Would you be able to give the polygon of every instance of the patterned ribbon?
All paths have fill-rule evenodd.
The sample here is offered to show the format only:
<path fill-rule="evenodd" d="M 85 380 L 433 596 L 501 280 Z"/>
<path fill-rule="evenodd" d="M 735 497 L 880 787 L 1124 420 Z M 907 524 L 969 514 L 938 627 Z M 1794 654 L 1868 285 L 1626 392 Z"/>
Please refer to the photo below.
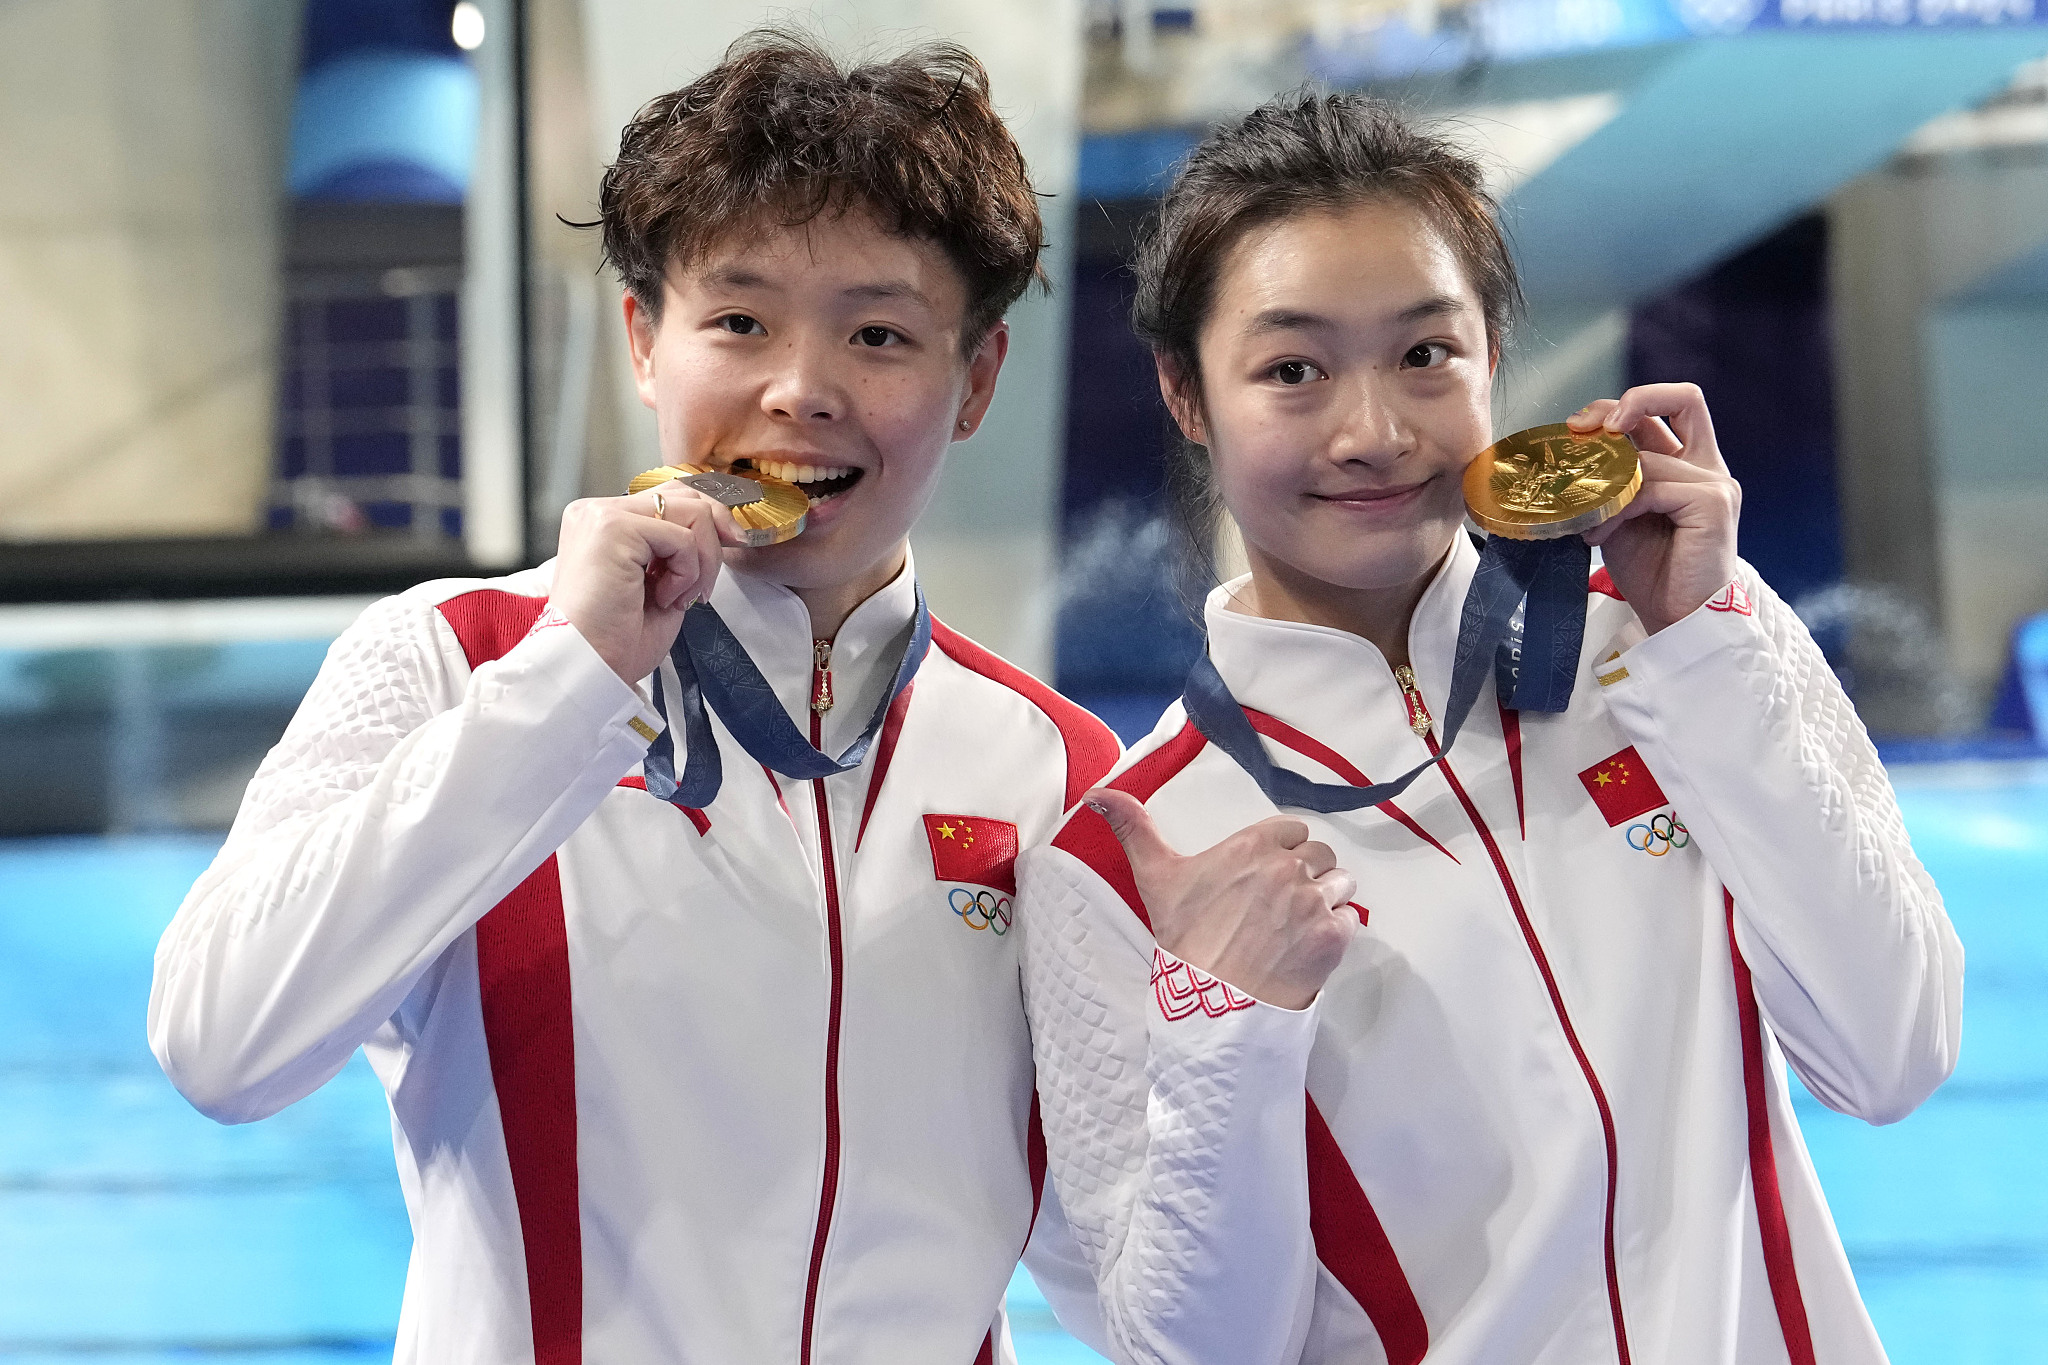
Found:
<path fill-rule="evenodd" d="M 686 765 L 680 782 L 675 775 L 674 723 L 667 708 L 659 671 L 654 678 L 655 707 L 670 723 L 656 739 L 642 764 L 648 792 L 678 806 L 700 809 L 710 806 L 722 785 L 722 762 L 707 710 L 714 711 L 749 755 L 772 770 L 797 780 L 811 780 L 853 770 L 862 763 L 897 696 L 910 684 L 930 644 L 932 626 L 921 584 L 914 584 L 916 605 L 911 636 L 888 691 L 859 737 L 834 759 L 806 741 L 739 640 L 707 602 L 689 609 L 670 655 L 680 683 Z"/>
<path fill-rule="evenodd" d="M 1183 697 L 1188 714 L 1204 735 L 1238 763 L 1276 805 L 1330 813 L 1377 805 L 1399 795 L 1424 772 L 1448 754 L 1482 688 L 1488 663 L 1492 663 L 1498 696 L 1512 709 L 1561 712 L 1569 702 L 1578 667 L 1585 617 L 1590 548 L 1576 535 L 1550 541 L 1517 541 L 1498 536 L 1487 539 L 1463 605 L 1443 738 L 1437 753 L 1398 778 L 1364 787 L 1316 782 L 1272 763 L 1246 715 L 1204 650 L 1191 669 Z"/>

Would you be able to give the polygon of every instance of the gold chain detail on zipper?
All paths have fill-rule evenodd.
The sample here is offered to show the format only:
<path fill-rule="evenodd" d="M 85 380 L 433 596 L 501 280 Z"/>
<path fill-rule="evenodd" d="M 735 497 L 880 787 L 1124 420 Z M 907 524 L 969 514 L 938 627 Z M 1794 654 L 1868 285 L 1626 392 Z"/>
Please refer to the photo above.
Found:
<path fill-rule="evenodd" d="M 1395 667 L 1394 674 L 1404 696 L 1409 715 L 1410 728 L 1419 737 L 1426 736 L 1431 729 L 1432 721 L 1410 666 L 1404 663 Z"/>
<path fill-rule="evenodd" d="M 830 710 L 834 704 L 832 695 L 831 664 L 833 641 L 828 639 L 814 639 L 814 687 L 810 707 L 815 714 L 822 715 Z"/>

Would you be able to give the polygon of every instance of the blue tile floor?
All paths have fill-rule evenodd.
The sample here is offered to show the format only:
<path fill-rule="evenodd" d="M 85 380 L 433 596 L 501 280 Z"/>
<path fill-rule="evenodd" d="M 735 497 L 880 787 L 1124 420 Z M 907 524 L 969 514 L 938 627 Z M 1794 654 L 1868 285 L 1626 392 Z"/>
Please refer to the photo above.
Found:
<path fill-rule="evenodd" d="M 0 843 L 0 1360 L 155 1365 L 221 1359 L 244 1365 L 309 1365 L 388 1358 L 410 1238 L 391 1166 L 387 1113 L 361 1057 L 319 1093 L 263 1124 L 222 1129 L 189 1110 L 159 1074 L 142 1038 L 153 945 L 182 893 L 213 853 L 211 837 Z M 1876 1130 L 1802 1099 L 1801 1120 L 1874 1318 L 1897 1365 L 1962 1365 L 2048 1358 L 2048 940 L 2048 764 L 1902 767 L 1896 774 L 1916 845 L 1941 885 L 1970 955 L 1964 1058 L 1955 1078 L 1907 1122 Z M 1018 1354 L 1025 1365 L 1065 1365 L 1098 1359 L 1064 1334 L 1021 1272 L 1010 1290 Z"/>

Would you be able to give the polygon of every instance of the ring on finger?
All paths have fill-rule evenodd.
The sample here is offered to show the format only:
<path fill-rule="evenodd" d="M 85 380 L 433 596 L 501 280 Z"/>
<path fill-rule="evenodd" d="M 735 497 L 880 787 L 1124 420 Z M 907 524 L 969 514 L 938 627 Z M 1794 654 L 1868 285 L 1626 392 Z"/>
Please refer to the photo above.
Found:
<path fill-rule="evenodd" d="M 655 503 L 655 519 L 665 520 L 665 496 L 658 490 L 653 492 Z"/>

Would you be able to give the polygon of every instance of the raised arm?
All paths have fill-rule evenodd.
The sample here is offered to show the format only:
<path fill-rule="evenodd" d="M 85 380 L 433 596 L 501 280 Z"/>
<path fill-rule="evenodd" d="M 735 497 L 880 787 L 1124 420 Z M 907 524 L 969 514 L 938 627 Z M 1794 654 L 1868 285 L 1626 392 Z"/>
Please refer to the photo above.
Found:
<path fill-rule="evenodd" d="M 667 652 L 690 600 L 710 593 L 722 545 L 738 539 L 728 513 L 704 494 L 673 482 L 633 497 L 579 500 L 565 512 L 548 610 L 524 640 L 471 672 L 436 604 L 414 593 L 377 603 L 337 642 L 285 735 L 260 768 L 219 857 L 188 896 L 160 943 L 147 1023 L 152 1047 L 172 1082 L 203 1112 L 230 1123 L 265 1117 L 318 1088 L 392 1014 L 432 961 L 552 854 L 644 753 L 660 722 L 636 686 Z"/>
<path fill-rule="evenodd" d="M 1881 1124 L 1911 1113 L 1953 1070 L 1959 1045 L 1963 953 L 1933 882 L 1912 850 L 1893 790 L 1861 722 L 1815 643 L 1791 609 L 1744 564 L 1726 592 L 1620 657 L 1628 676 L 1603 689 L 1611 705 L 1733 898 L 1737 942 L 1754 976 L 1760 1007 L 1807 1086 L 1832 1107 Z"/>
<path fill-rule="evenodd" d="M 1952 1071 L 1959 1043 L 1962 952 L 1935 888 L 1911 850 L 1894 794 L 1859 718 L 1800 621 L 1736 554 L 1741 490 L 1727 471 L 1702 392 L 1691 384 L 1651 384 L 1590 405 L 1569 420 L 1575 428 L 1627 432 L 1642 451 L 1642 491 L 1616 518 L 1586 534 L 1650 636 L 1602 671 L 1604 694 L 1733 898 L 1735 939 L 1754 977 L 1760 1007 L 1808 1087 L 1831 1106 L 1875 1122 L 1892 1122 L 1913 1110 Z"/>
<path fill-rule="evenodd" d="M 1296 821 L 1267 821 L 1196 859 L 1178 859 L 1131 799 L 1109 792 L 1121 847 L 1089 812 L 1102 858 L 1121 859 L 1125 846 L 1141 904 L 1129 904 L 1091 864 L 1060 846 L 1037 850 L 1020 859 L 1020 918 L 1025 934 L 1026 990 L 1053 1186 L 1093 1273 L 1111 1353 L 1124 1362 L 1285 1362 L 1298 1358 L 1312 1307 L 1316 1267 L 1308 1216 L 1304 1101 L 1307 1059 L 1316 1028 L 1312 1000 L 1354 928 L 1331 913 L 1353 885 Z M 1160 947 L 1140 915 L 1145 905 L 1172 928 L 1180 951 L 1204 957 L 1298 1010 L 1266 1003 Z"/>
<path fill-rule="evenodd" d="M 634 726 L 660 722 L 570 625 L 537 629 L 502 658 L 462 677 L 461 654 L 434 606 L 409 596 L 380 601 L 338 640 L 280 743 L 259 768 L 221 853 L 188 895 L 160 943 L 147 1021 L 152 1046 L 171 1081 L 202 1111 L 229 1123 L 263 1118 L 318 1088 L 394 1010 L 433 960 L 552 853 L 647 748 Z"/>

